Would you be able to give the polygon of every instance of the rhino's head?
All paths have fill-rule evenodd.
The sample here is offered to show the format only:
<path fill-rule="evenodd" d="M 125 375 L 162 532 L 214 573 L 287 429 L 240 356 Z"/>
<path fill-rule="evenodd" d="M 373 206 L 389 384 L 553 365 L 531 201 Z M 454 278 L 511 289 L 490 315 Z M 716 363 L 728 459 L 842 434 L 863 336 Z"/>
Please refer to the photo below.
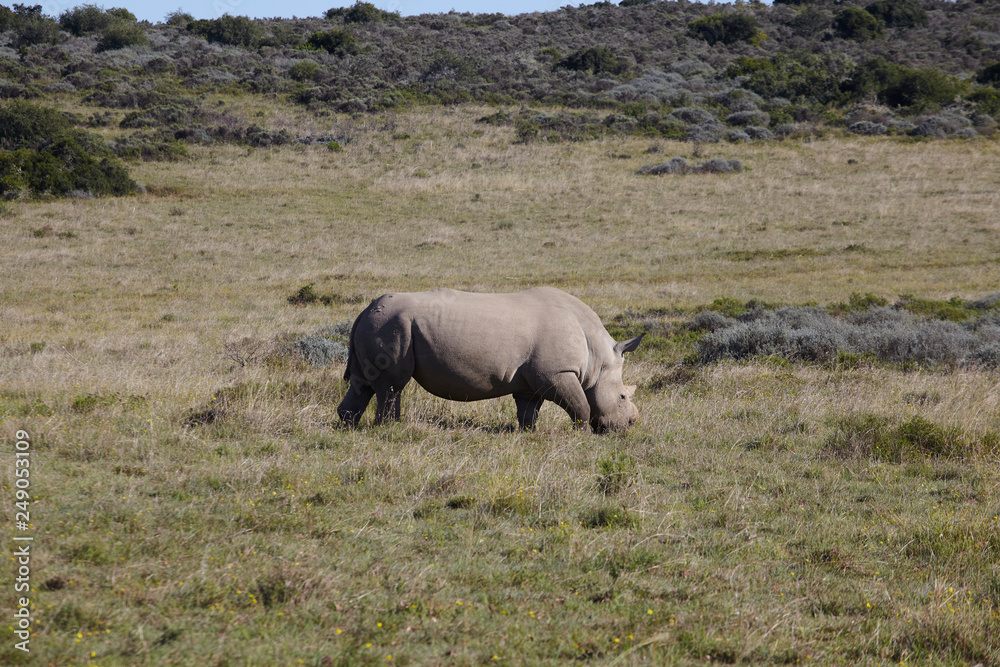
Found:
<path fill-rule="evenodd" d="M 591 409 L 590 426 L 595 433 L 604 433 L 611 430 L 624 430 L 637 421 L 639 414 L 637 407 L 632 403 L 631 399 L 636 389 L 636 385 L 624 385 L 622 378 L 622 372 L 624 361 L 624 353 L 635 350 L 641 342 L 643 335 L 626 341 L 615 343 L 611 357 L 606 363 L 597 384 L 587 394 Z"/>

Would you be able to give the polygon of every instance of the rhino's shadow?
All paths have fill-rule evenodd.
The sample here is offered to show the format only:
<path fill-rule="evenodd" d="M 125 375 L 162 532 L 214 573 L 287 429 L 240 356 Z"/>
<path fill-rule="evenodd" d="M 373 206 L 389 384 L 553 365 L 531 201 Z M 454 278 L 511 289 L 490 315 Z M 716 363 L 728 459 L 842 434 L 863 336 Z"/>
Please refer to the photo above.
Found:
<path fill-rule="evenodd" d="M 519 432 L 518 425 L 514 423 L 502 424 L 488 423 L 469 418 L 437 417 L 428 417 L 417 421 L 443 430 L 452 429 L 469 429 L 494 434 Z M 350 430 L 354 428 L 341 421 L 330 422 L 330 428 L 334 430 Z M 369 428 L 376 428 L 378 424 L 370 423 Z"/>
<path fill-rule="evenodd" d="M 451 429 L 462 428 L 475 430 L 493 434 L 506 433 L 513 433 L 518 431 L 518 425 L 514 423 L 500 424 L 483 422 L 472 418 L 440 417 L 432 417 L 426 418 L 422 421 L 427 424 L 442 429 Z"/>

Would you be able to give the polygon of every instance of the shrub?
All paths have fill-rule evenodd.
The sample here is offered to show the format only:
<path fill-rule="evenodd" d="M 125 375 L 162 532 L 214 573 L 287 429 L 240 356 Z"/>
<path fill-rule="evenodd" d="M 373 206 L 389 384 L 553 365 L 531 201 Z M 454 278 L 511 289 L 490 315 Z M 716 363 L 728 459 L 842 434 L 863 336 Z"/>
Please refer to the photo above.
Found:
<path fill-rule="evenodd" d="M 264 36 L 264 30 L 260 25 L 245 16 L 232 16 L 227 13 L 218 19 L 210 20 L 196 20 L 189 23 L 187 29 L 203 36 L 209 41 L 227 45 L 238 46 L 249 49 L 257 47 Z"/>
<path fill-rule="evenodd" d="M 948 114 L 931 116 L 925 119 L 915 128 L 910 133 L 915 136 L 920 136 L 941 138 L 961 133 L 972 129 L 970 121 L 962 116 Z"/>
<path fill-rule="evenodd" d="M 392 13 L 379 9 L 370 3 L 359 0 L 354 5 L 346 10 L 343 15 L 345 23 L 365 23 L 385 21 L 396 17 Z"/>
<path fill-rule="evenodd" d="M 686 173 L 691 170 L 685 158 L 675 157 L 669 161 L 656 165 L 651 164 L 642 166 L 636 173 L 640 175 L 680 174 Z"/>
<path fill-rule="evenodd" d="M 319 65 L 315 62 L 311 60 L 300 60 L 292 65 L 288 71 L 289 76 L 297 81 L 313 80 L 319 75 L 320 69 Z"/>
<path fill-rule="evenodd" d="M 858 99 L 870 94 L 874 93 L 881 102 L 891 106 L 907 106 L 919 109 L 930 105 L 950 103 L 969 90 L 969 84 L 943 72 L 937 68 L 913 69 L 890 62 L 880 56 L 864 63 L 853 72 L 850 80 L 842 86 L 849 96 Z"/>
<path fill-rule="evenodd" d="M 291 142 L 293 138 L 287 129 L 283 128 L 276 132 L 269 131 L 256 125 L 252 125 L 245 131 L 245 138 L 248 143 L 255 147 L 260 147 L 279 146 Z"/>
<path fill-rule="evenodd" d="M 41 5 L 32 6 L 14 3 L 12 15 L 7 14 L 8 29 L 14 30 L 15 36 L 14 45 L 18 47 L 42 44 L 55 44 L 58 38 L 59 26 L 55 20 L 43 14 Z"/>
<path fill-rule="evenodd" d="M 116 138 L 112 144 L 112 151 L 120 158 L 148 161 L 175 161 L 188 156 L 187 148 L 167 131 L 161 131 L 160 133 L 152 136 L 136 133 L 130 136 Z"/>
<path fill-rule="evenodd" d="M 134 23 L 116 22 L 104 29 L 101 37 L 96 46 L 95 51 L 100 52 L 125 48 L 127 47 L 147 45 L 148 41 L 144 31 L 141 27 Z"/>
<path fill-rule="evenodd" d="M 667 117 L 673 119 L 679 120 L 688 123 L 697 125 L 718 120 L 715 116 L 707 110 L 700 108 L 682 107 L 672 111 Z"/>
<path fill-rule="evenodd" d="M 722 75 L 729 78 L 744 77 L 740 86 L 765 98 L 781 97 L 793 101 L 817 101 L 824 104 L 840 97 L 842 82 L 854 67 L 853 61 L 840 54 L 825 54 L 797 53 L 793 54 L 778 54 L 769 59 L 753 58 L 742 56 L 733 60 Z"/>
<path fill-rule="evenodd" d="M 880 123 L 863 120 L 849 125 L 849 129 L 852 133 L 869 136 L 885 135 L 888 131 L 888 127 Z"/>
<path fill-rule="evenodd" d="M 59 17 L 59 28 L 76 36 L 84 35 L 102 30 L 109 25 L 113 18 L 96 5 L 85 4 L 63 12 Z"/>
<path fill-rule="evenodd" d="M 994 61 L 980 70 L 975 79 L 980 83 L 986 85 L 991 85 L 995 86 L 1000 83 L 1000 62 Z"/>
<path fill-rule="evenodd" d="M 359 49 L 356 37 L 349 29 L 336 28 L 328 31 L 318 31 L 311 34 L 301 48 L 316 50 L 324 50 L 334 55 L 356 54 Z"/>
<path fill-rule="evenodd" d="M 152 127 L 168 125 L 179 125 L 187 123 L 192 119 L 193 113 L 190 107 L 183 104 L 169 103 L 127 113 L 118 125 L 123 128 L 133 128 Z"/>
<path fill-rule="evenodd" d="M 119 20 L 126 22 L 130 22 L 134 23 L 138 21 L 135 15 L 125 8 L 112 8 L 107 10 L 106 11 L 107 15 Z"/>
<path fill-rule="evenodd" d="M 637 467 L 636 460 L 627 453 L 617 451 L 605 455 L 597 461 L 598 474 L 597 481 L 598 488 L 603 495 L 613 495 L 625 489 L 635 482 L 637 475 Z"/>
<path fill-rule="evenodd" d="M 535 139 L 539 136 L 541 129 L 538 123 L 528 120 L 519 120 L 515 125 L 515 131 L 518 143 L 527 143 Z"/>
<path fill-rule="evenodd" d="M 751 41 L 755 39 L 760 39 L 760 32 L 755 18 L 749 14 L 739 13 L 731 14 L 716 14 L 698 19 L 688 23 L 688 32 L 690 36 L 703 39 L 712 45 L 720 42 L 727 45 L 742 41 Z"/>
<path fill-rule="evenodd" d="M 726 140 L 732 143 L 750 142 L 752 139 L 748 133 L 740 129 L 733 129 L 726 132 Z"/>
<path fill-rule="evenodd" d="M 313 282 L 302 287 L 294 294 L 287 298 L 288 303 L 298 306 L 310 305 L 319 301 L 319 295 L 314 291 Z"/>
<path fill-rule="evenodd" d="M 658 165 L 646 165 L 639 169 L 636 173 L 640 175 L 683 174 L 690 173 L 694 174 L 705 173 L 732 173 L 741 171 L 743 167 L 739 160 L 726 160 L 718 158 L 708 160 L 695 166 L 690 166 L 684 158 L 676 157 L 669 161 Z"/>
<path fill-rule="evenodd" d="M 76 192 L 88 193 L 95 196 L 132 194 L 138 190 L 138 186 L 129 176 L 123 164 L 116 158 L 108 156 L 98 157 L 87 152 L 72 139 L 61 139 L 44 150 L 35 152 L 24 149 L 12 152 L 0 151 L 0 196 L 9 199 L 19 197 L 24 191 L 34 195 L 68 196 Z"/>
<path fill-rule="evenodd" d="M 960 297 L 954 297 L 948 300 L 937 300 L 921 298 L 906 294 L 901 296 L 895 307 L 928 318 L 954 322 L 961 322 L 971 319 L 977 309 L 973 306 L 968 308 L 966 304 Z"/>
<path fill-rule="evenodd" d="M 877 0 L 864 8 L 868 13 L 884 23 L 887 27 L 900 28 L 905 28 L 928 25 L 929 21 L 927 13 L 918 0 Z"/>
<path fill-rule="evenodd" d="M 370 3 L 359 0 L 352 7 L 340 7 L 328 9 L 324 16 L 329 21 L 338 18 L 343 18 L 345 23 L 365 23 L 386 21 L 398 18 L 398 13 L 393 13 L 382 10 Z"/>
<path fill-rule="evenodd" d="M 820 33 L 830 27 L 832 20 L 832 14 L 828 11 L 815 6 L 808 6 L 797 14 L 790 22 L 790 24 L 797 34 L 804 37 L 811 37 Z"/>
<path fill-rule="evenodd" d="M 593 74 L 605 73 L 612 74 L 620 74 L 627 69 L 627 64 L 606 47 L 589 47 L 575 51 L 557 62 L 557 67 L 577 71 L 584 71 Z"/>
<path fill-rule="evenodd" d="M 337 341 L 321 335 L 314 335 L 295 340 L 294 345 L 296 350 L 310 365 L 318 367 L 327 366 L 335 362 L 346 363 L 348 358 L 349 348 L 343 342 Z"/>
<path fill-rule="evenodd" d="M 962 362 L 963 366 L 969 367 L 994 368 L 992 369 L 1000 368 L 1000 343 L 990 343 L 981 346 L 966 357 Z"/>
<path fill-rule="evenodd" d="M 884 36 L 884 24 L 870 13 L 857 7 L 848 7 L 837 14 L 834 19 L 833 25 L 836 32 L 840 37 L 857 41 L 867 41 Z"/>
<path fill-rule="evenodd" d="M 725 122 L 731 125 L 745 126 L 748 125 L 762 125 L 766 126 L 770 122 L 770 118 L 768 114 L 762 111 L 756 110 L 751 111 L 739 111 L 726 117 Z"/>
<path fill-rule="evenodd" d="M 837 420 L 834 431 L 824 444 L 823 450 L 828 454 L 844 458 L 864 458 L 899 463 L 921 456 L 963 456 L 970 443 L 961 429 L 956 427 L 943 427 L 933 423 L 918 415 L 894 426 L 885 418 L 870 414 L 845 416 Z"/>
<path fill-rule="evenodd" d="M 930 104 L 943 104 L 951 102 L 968 90 L 968 84 L 935 68 L 904 71 L 899 79 L 882 90 L 879 97 L 892 106 L 926 106 Z"/>
<path fill-rule="evenodd" d="M 437 81 L 442 79 L 451 81 L 468 78 L 474 75 L 476 70 L 472 61 L 449 51 L 442 51 L 431 58 L 423 73 L 422 78 L 426 81 Z"/>
<path fill-rule="evenodd" d="M 11 29 L 15 26 L 17 19 L 17 15 L 12 10 L 5 6 L 0 5 L 0 33 L 5 32 Z"/>
<path fill-rule="evenodd" d="M 749 125 L 744 128 L 744 130 L 749 137 L 753 140 L 762 141 L 767 141 L 774 138 L 774 133 L 764 127 Z"/>
<path fill-rule="evenodd" d="M 735 324 L 735 320 L 716 310 L 705 310 L 700 312 L 690 321 L 684 325 L 684 328 L 694 331 L 712 332 Z"/>
<path fill-rule="evenodd" d="M 840 305 L 831 308 L 832 312 L 841 313 L 844 317 L 835 317 L 823 309 L 794 307 L 771 310 L 759 309 L 743 313 L 732 325 L 714 330 L 699 341 L 699 353 L 704 363 L 725 358 L 744 359 L 756 357 L 779 356 L 787 359 L 831 363 L 840 353 L 869 356 L 882 362 L 956 365 L 970 363 L 971 356 L 985 346 L 993 344 L 992 331 L 1000 337 L 1000 329 L 986 323 L 975 327 L 963 326 L 955 322 L 920 317 L 902 308 L 890 308 L 876 305 L 883 301 L 873 295 L 852 297 L 853 306 Z"/>
<path fill-rule="evenodd" d="M 99 136 L 75 128 L 66 116 L 54 110 L 22 102 L 12 102 L 0 108 L 0 197 L 11 199 L 23 194 L 66 196 L 74 192 L 87 192 L 93 195 L 121 195 L 138 191 L 138 185 L 130 178 L 123 164 L 117 159 Z"/>
<path fill-rule="evenodd" d="M 973 90 L 967 97 L 968 101 L 975 105 L 977 113 L 984 116 L 993 116 L 1000 115 L 1000 91 L 990 88 Z M 994 126 L 992 122 L 988 124 Z"/>
<path fill-rule="evenodd" d="M 178 27 L 186 27 L 194 21 L 194 17 L 190 14 L 179 9 L 165 15 L 165 24 Z"/>

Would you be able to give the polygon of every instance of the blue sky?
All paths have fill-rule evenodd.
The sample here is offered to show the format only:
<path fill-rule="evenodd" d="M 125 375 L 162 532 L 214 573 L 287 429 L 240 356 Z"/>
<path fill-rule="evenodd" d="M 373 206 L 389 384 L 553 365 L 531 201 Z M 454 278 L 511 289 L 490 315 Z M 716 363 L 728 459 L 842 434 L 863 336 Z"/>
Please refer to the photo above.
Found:
<path fill-rule="evenodd" d="M 162 22 L 167 14 L 180 9 L 199 19 L 216 18 L 226 13 L 236 16 L 244 15 L 256 18 L 279 16 L 283 18 L 321 16 L 331 7 L 354 5 L 354 0 L 287 0 L 283 2 L 272 0 L 112 0 L 105 2 L 98 0 L 24 0 L 25 4 L 42 4 L 44 13 L 55 17 L 67 9 L 84 4 L 95 4 L 104 8 L 125 7 L 140 19 L 152 22 Z M 552 11 L 567 5 L 593 4 L 594 0 L 586 2 L 559 0 L 370 0 L 379 8 L 390 11 L 397 11 L 403 15 L 447 12 L 453 9 L 460 12 L 517 14 L 539 11 Z"/>

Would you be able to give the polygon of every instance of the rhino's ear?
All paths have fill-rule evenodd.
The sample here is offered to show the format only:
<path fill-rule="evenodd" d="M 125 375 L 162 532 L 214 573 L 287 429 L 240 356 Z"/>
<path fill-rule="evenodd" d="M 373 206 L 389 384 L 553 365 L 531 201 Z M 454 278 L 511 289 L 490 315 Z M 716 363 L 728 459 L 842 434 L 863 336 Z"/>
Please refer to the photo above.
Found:
<path fill-rule="evenodd" d="M 634 351 L 639 345 L 645 334 L 644 333 L 639 336 L 629 340 L 615 343 L 614 350 L 618 355 L 622 355 L 626 352 Z"/>

